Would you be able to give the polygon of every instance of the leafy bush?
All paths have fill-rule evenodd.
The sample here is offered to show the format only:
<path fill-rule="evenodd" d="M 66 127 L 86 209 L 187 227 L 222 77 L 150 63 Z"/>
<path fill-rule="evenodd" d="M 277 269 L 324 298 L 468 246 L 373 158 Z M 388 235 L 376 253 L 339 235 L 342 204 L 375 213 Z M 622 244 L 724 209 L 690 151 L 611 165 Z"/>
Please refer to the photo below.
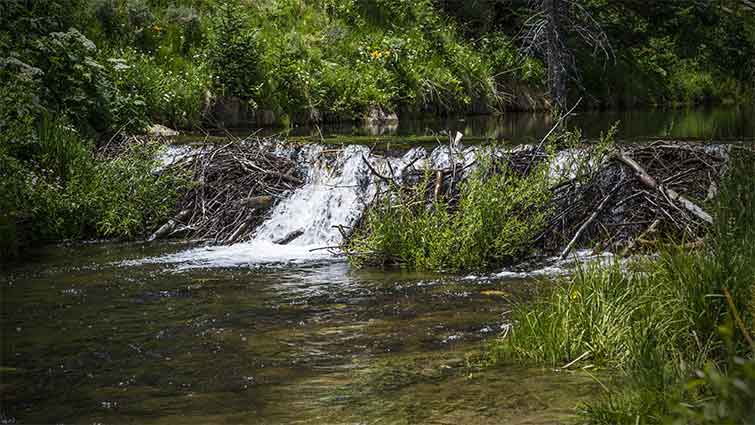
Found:
<path fill-rule="evenodd" d="M 56 113 L 65 113 L 79 129 L 87 133 L 126 130 L 130 132 L 139 131 L 146 126 L 145 106 L 139 95 L 126 91 L 120 91 L 113 81 L 112 75 L 114 68 L 102 64 L 98 59 L 99 53 L 96 45 L 75 29 L 71 29 L 64 33 L 60 32 L 53 33 L 37 41 L 33 55 L 35 64 L 42 69 L 43 95 L 43 104 L 47 109 Z"/>
<path fill-rule="evenodd" d="M 172 127 L 185 128 L 201 124 L 203 107 L 205 103 L 205 97 L 210 84 L 209 73 L 201 59 L 197 62 L 175 58 L 168 62 L 160 62 L 145 54 L 130 50 L 113 53 L 108 62 L 116 89 L 122 98 L 131 99 L 127 104 L 143 105 L 143 110 L 131 112 L 131 117 L 138 117 L 140 113 L 145 116 L 144 121 L 156 121 Z"/>
<path fill-rule="evenodd" d="M 14 58 L 0 59 L 0 85 L 4 88 L 0 93 L 0 147 L 4 148 L 5 153 L 15 156 L 28 157 L 27 149 L 36 142 L 36 135 L 34 131 L 36 117 L 40 115 L 44 109 L 41 103 L 40 95 L 42 90 L 41 81 L 42 71 Z"/>
<path fill-rule="evenodd" d="M 715 425 L 724 424 L 728 425 L 749 424 L 755 416 L 755 359 L 747 359 L 739 357 L 732 357 L 726 366 L 725 371 L 713 363 L 708 363 L 702 370 L 698 371 L 695 378 L 689 380 L 686 386 L 688 390 L 694 391 L 699 388 L 704 388 L 704 398 L 700 401 L 693 404 L 686 403 L 681 405 L 676 415 L 675 424 L 704 424 Z"/>
<path fill-rule="evenodd" d="M 209 63 L 214 75 L 216 83 L 221 90 L 221 94 L 227 96 L 233 96 L 250 101 L 254 104 L 254 99 L 258 96 L 264 73 L 262 66 L 261 47 L 259 43 L 257 30 L 250 26 L 249 16 L 246 11 L 234 3 L 222 5 L 213 23 L 212 34 L 209 50 Z"/>
<path fill-rule="evenodd" d="M 545 224 L 550 193 L 548 189 L 547 167 L 537 167 L 524 178 L 503 164 L 493 163 L 492 152 L 482 153 L 483 162 L 464 183 L 458 205 L 454 209 L 438 201 L 426 207 L 425 191 L 428 181 L 419 184 L 407 192 L 394 191 L 369 210 L 363 226 L 349 243 L 348 252 L 354 264 L 397 264 L 411 268 L 428 270 L 449 269 L 483 269 L 513 261 L 528 253 L 531 248 L 533 239 Z"/>
<path fill-rule="evenodd" d="M 102 161 L 95 159 L 91 149 L 91 143 L 81 138 L 75 130 L 62 121 L 44 117 L 38 125 L 33 158 L 21 161 L 8 154 L 4 147 L 0 147 L 0 207 L 0 248 L 7 257 L 15 252 L 18 244 L 33 241 L 57 240 L 71 238 L 109 237 L 130 238 L 145 235 L 167 219 L 185 182 L 181 176 L 173 173 L 155 173 L 157 145 L 151 144 L 131 146 L 124 154 L 112 160 Z M 24 231 L 18 229 L 19 223 L 23 223 Z"/>

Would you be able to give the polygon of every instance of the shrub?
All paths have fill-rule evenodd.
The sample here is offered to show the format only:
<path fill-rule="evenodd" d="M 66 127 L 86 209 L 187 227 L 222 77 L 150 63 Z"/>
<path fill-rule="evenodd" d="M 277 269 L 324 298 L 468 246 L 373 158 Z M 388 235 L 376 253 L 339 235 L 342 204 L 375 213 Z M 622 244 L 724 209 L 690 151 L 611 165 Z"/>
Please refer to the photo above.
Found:
<path fill-rule="evenodd" d="M 155 121 L 174 127 L 185 128 L 201 124 L 205 96 L 210 84 L 210 75 L 202 60 L 186 60 L 176 57 L 167 62 L 158 61 L 147 55 L 131 50 L 125 50 L 111 54 L 108 64 L 111 68 L 115 87 L 121 98 L 130 99 L 124 104 L 141 105 L 143 110 L 131 112 L 131 117 L 138 117 L 141 113 L 146 121 Z"/>
<path fill-rule="evenodd" d="M 531 249 L 533 239 L 544 226 L 548 212 L 547 205 L 551 195 L 548 189 L 547 167 L 541 166 L 534 169 L 526 177 L 522 177 L 502 163 L 493 162 L 491 151 L 479 155 L 483 162 L 464 183 L 457 206 L 452 208 L 441 201 L 426 205 L 425 192 L 430 176 L 426 176 L 426 180 L 408 191 L 392 191 L 369 210 L 363 226 L 349 243 L 348 252 L 354 264 L 397 264 L 411 268 L 429 270 L 448 269 L 459 270 L 488 268 L 519 259 Z"/>
<path fill-rule="evenodd" d="M 0 93 L 0 147 L 4 148 L 6 154 L 21 157 L 27 157 L 31 154 L 26 150 L 36 142 L 36 135 L 34 131 L 36 118 L 44 109 L 41 103 L 40 95 L 42 90 L 41 81 L 42 71 L 14 58 L 0 58 L 0 84 L 4 88 Z"/>
<path fill-rule="evenodd" d="M 254 99 L 258 96 L 264 73 L 257 30 L 250 26 L 250 19 L 246 11 L 234 3 L 222 5 L 212 23 L 212 35 L 209 48 L 209 64 L 215 77 L 215 81 L 224 96 L 234 96 L 254 103 Z"/>
<path fill-rule="evenodd" d="M 56 113 L 65 113 L 77 127 L 86 134 L 97 132 L 114 132 L 120 130 L 134 132 L 143 129 L 146 125 L 145 105 L 138 95 L 127 91 L 119 91 L 112 79 L 113 68 L 103 65 L 98 59 L 99 52 L 95 45 L 75 28 L 63 33 L 58 31 L 38 40 L 34 54 L 35 62 L 42 70 L 43 94 L 44 105 L 47 109 Z"/>
<path fill-rule="evenodd" d="M 22 161 L 8 154 L 4 146 L 0 145 L 0 233 L 0 249 L 4 257 L 12 256 L 17 250 L 18 245 L 33 241 L 57 240 L 71 238 L 111 237 L 130 238 L 145 235 L 168 218 L 185 180 L 175 173 L 155 173 L 158 144 L 132 145 L 124 154 L 112 160 L 102 161 L 95 159 L 91 149 L 92 144 L 79 136 L 75 130 L 59 119 L 42 117 L 36 130 L 37 142 L 32 150 L 33 157 Z M 19 223 L 24 223 L 22 232 L 18 228 Z"/>

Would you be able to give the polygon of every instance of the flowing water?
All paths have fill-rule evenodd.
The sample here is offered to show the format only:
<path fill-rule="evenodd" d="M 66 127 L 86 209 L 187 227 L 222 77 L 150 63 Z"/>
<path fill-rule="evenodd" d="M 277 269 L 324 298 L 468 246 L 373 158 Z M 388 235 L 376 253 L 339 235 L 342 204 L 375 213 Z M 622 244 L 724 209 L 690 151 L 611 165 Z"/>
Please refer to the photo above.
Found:
<path fill-rule="evenodd" d="M 115 423 L 406 424 L 563 423 L 578 404 L 602 394 L 601 386 L 587 373 L 569 373 L 508 363 L 485 368 L 486 347 L 510 326 L 506 314 L 515 303 L 531 300 L 563 269 L 557 263 L 533 273 L 507 270 L 484 277 L 408 273 L 394 270 L 356 270 L 324 248 L 340 243 L 342 230 L 354 224 L 378 186 L 366 163 L 384 173 L 400 170 L 417 159 L 439 163 L 449 160 L 444 150 L 411 149 L 400 158 L 369 157 L 367 147 L 354 145 L 329 155 L 325 146 L 308 146 L 303 153 L 309 166 L 305 185 L 279 202 L 251 241 L 223 247 L 200 247 L 177 244 L 79 244 L 48 247 L 0 276 L 2 351 L 0 362 L 0 423 Z M 286 245 L 275 243 L 293 232 L 299 235 Z M 556 160 L 551 169 L 571 172 Z M 473 150 L 464 150 L 464 161 L 471 161 Z"/>
<path fill-rule="evenodd" d="M 157 245 L 125 244 L 97 244 L 50 247 L 2 278 L 2 421 L 24 423 L 308 423 L 315 424 L 398 423 L 555 423 L 572 414 L 577 403 L 601 392 L 589 376 L 509 365 L 479 369 L 485 343 L 500 334 L 507 324 L 505 313 L 513 304 L 531 299 L 545 282 L 526 277 L 480 278 L 353 270 L 343 261 L 234 267 L 182 268 L 178 265 L 137 261 L 186 251 L 184 246 L 164 243 Z"/>
<path fill-rule="evenodd" d="M 357 271 L 325 248 L 341 242 L 341 230 L 354 224 L 379 186 L 369 167 L 400 177 L 403 168 L 426 160 L 439 165 L 449 161 L 448 149 L 415 148 L 396 158 L 371 156 L 367 147 L 355 144 L 335 151 L 313 144 L 301 150 L 308 169 L 305 185 L 278 203 L 251 241 L 225 246 L 190 247 L 178 244 L 82 244 L 49 248 L 2 277 L 2 340 L 0 421 L 26 423 L 295 423 L 330 424 L 387 423 L 553 423 L 569 418 L 578 402 L 601 392 L 589 375 L 558 373 L 511 364 L 495 368 L 480 367 L 488 360 L 484 345 L 509 327 L 505 312 L 515 303 L 527 301 L 547 281 L 530 276 L 548 276 L 563 269 L 547 267 L 534 274 L 506 270 L 488 277 L 408 274 L 397 271 Z M 474 147 L 457 152 L 468 163 L 474 160 Z M 286 245 L 275 242 L 294 232 L 300 235 Z"/>

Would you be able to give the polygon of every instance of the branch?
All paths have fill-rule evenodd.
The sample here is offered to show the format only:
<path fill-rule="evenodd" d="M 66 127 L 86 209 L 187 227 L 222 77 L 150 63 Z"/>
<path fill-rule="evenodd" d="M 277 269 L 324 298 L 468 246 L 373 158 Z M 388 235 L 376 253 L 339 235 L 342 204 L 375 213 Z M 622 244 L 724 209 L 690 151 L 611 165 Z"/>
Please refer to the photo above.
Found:
<path fill-rule="evenodd" d="M 614 157 L 619 161 L 630 167 L 636 174 L 641 183 L 650 188 L 658 191 L 672 202 L 677 201 L 690 213 L 709 224 L 713 224 L 713 218 L 700 207 L 682 195 L 671 189 L 665 188 L 662 184 L 658 184 L 656 180 L 651 176 L 636 162 L 619 150 Z"/>

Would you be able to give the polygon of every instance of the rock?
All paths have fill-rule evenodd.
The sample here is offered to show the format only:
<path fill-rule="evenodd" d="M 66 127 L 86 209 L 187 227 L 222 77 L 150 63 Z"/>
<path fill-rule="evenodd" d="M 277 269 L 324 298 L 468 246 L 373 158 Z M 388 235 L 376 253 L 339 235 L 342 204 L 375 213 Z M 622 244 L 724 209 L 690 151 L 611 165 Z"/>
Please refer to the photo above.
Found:
<path fill-rule="evenodd" d="M 174 137 L 179 135 L 179 132 L 163 125 L 155 124 L 150 126 L 147 130 L 147 134 L 152 137 Z"/>
<path fill-rule="evenodd" d="M 257 118 L 254 109 L 245 101 L 237 97 L 224 97 L 214 99 L 212 103 L 211 112 L 214 121 L 221 127 L 226 127 L 230 128 L 237 127 L 244 127 L 257 125 Z"/>
<path fill-rule="evenodd" d="M 273 242 L 274 244 L 285 245 L 291 242 L 300 236 L 304 233 L 303 230 L 299 229 L 292 232 L 282 238 L 279 239 Z"/>

